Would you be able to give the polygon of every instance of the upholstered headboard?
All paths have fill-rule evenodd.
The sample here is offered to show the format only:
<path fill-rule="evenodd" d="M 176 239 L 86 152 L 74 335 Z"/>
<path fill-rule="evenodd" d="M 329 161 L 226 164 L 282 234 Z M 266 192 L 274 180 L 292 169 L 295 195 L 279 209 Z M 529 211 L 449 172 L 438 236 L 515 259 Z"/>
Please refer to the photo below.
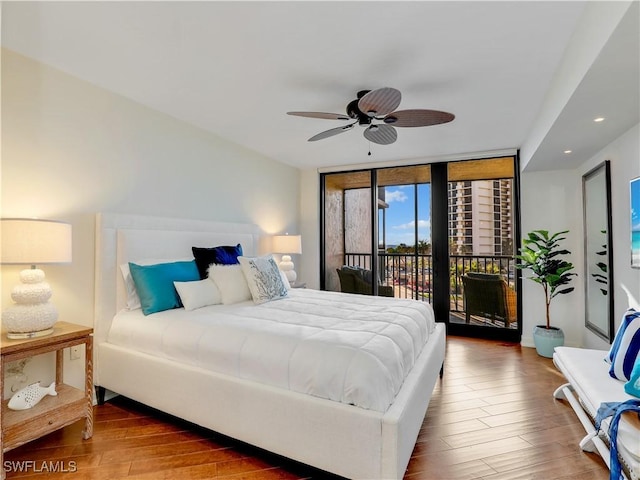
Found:
<path fill-rule="evenodd" d="M 95 312 L 94 341 L 98 343 L 106 340 L 112 319 L 116 313 L 126 306 L 126 292 L 120 266 L 128 261 L 185 259 L 193 258 L 191 246 L 206 247 L 241 244 L 245 255 L 254 255 L 259 254 L 260 228 L 253 224 L 229 223 L 123 214 L 99 213 L 96 218 L 95 289 Z"/>

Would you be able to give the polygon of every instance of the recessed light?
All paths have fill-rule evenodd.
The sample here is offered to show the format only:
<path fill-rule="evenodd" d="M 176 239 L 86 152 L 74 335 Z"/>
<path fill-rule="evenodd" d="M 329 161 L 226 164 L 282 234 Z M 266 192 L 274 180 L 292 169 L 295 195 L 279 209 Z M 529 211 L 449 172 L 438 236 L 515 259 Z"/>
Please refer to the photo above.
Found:
<path fill-rule="evenodd" d="M 572 150 L 565 150 L 564 152 L 565 154 L 569 154 L 572 153 Z"/>
<path fill-rule="evenodd" d="M 605 120 L 605 118 L 603 117 L 598 117 L 594 119 L 594 122 L 601 122 Z"/>

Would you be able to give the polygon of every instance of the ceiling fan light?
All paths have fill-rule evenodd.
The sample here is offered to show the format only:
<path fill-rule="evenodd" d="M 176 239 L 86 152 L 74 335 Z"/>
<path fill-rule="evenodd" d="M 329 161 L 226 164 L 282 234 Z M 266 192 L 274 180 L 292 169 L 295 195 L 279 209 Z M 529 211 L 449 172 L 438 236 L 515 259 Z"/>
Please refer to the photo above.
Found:
<path fill-rule="evenodd" d="M 436 125 L 450 122 L 456 117 L 452 114 L 444 111 L 420 109 L 396 110 L 401 100 L 401 93 L 396 89 L 387 87 L 374 90 L 362 90 L 357 93 L 358 98 L 348 103 L 346 109 L 347 115 L 321 112 L 287 112 L 287 114 L 305 117 L 341 120 L 353 120 L 353 122 L 343 127 L 333 128 L 315 135 L 307 140 L 311 142 L 330 137 L 351 129 L 356 123 L 364 128 L 364 135 L 369 141 L 382 145 L 388 145 L 395 142 L 397 138 L 396 127 L 419 127 Z M 373 124 L 374 120 L 381 123 Z"/>

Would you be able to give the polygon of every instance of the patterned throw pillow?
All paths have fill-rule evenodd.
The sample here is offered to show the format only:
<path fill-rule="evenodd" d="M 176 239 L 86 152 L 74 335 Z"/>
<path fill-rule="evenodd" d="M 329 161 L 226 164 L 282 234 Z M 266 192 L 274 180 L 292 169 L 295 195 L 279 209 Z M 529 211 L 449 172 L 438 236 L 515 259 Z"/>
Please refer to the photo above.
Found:
<path fill-rule="evenodd" d="M 628 381 L 630 377 L 636 361 L 640 353 L 640 313 L 630 308 L 625 314 L 616 334 L 608 355 L 605 359 L 611 361 L 611 366 L 609 372 L 610 376 L 619 380 Z"/>
<path fill-rule="evenodd" d="M 259 304 L 282 298 L 287 296 L 288 290 L 282 279 L 280 271 L 275 261 L 271 255 L 252 258 L 246 257 L 237 257 L 245 275 L 254 303 Z"/>

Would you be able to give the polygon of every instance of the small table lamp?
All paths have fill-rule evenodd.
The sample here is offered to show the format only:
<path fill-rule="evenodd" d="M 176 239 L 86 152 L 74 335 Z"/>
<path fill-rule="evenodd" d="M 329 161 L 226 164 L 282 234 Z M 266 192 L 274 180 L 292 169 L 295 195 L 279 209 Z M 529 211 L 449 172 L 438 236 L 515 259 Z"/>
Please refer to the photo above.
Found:
<path fill-rule="evenodd" d="M 72 258 L 72 236 L 70 224 L 55 221 L 18 218 L 3 218 L 0 224 L 1 241 L 0 264 L 25 264 L 33 266 L 20 272 L 21 284 L 15 286 L 10 296 L 16 304 L 2 311 L 2 328 L 7 331 L 8 338 L 31 338 L 51 334 L 58 315 L 57 310 L 49 301 L 53 291 L 45 280 L 45 273 L 34 266 L 38 264 L 49 264 L 70 263 Z"/>
<path fill-rule="evenodd" d="M 290 254 L 301 254 L 302 252 L 300 235 L 278 235 L 273 237 L 273 241 L 272 245 L 274 253 L 279 253 L 284 254 L 279 265 L 280 270 L 284 272 L 291 285 L 295 283 L 297 275 L 294 269 L 294 263 L 292 262 Z"/>

